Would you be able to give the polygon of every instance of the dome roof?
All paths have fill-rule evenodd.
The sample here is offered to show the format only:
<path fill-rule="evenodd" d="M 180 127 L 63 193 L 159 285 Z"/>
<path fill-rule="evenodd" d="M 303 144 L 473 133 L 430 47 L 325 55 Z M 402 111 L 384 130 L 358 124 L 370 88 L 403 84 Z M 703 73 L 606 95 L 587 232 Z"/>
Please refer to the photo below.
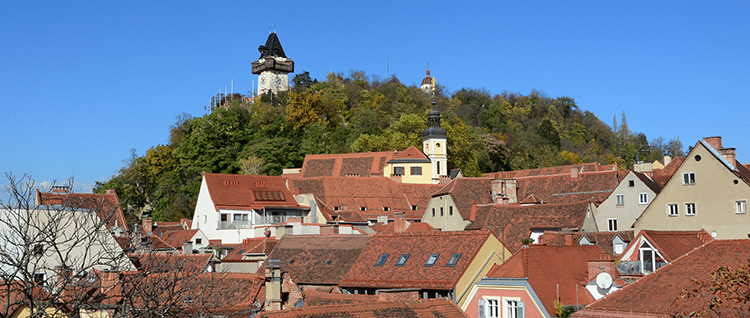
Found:
<path fill-rule="evenodd" d="M 423 131 L 423 140 L 433 138 L 438 138 L 447 139 L 447 131 L 440 127 L 440 112 L 433 108 L 428 115 L 428 119 L 429 125 L 427 129 Z"/>
<path fill-rule="evenodd" d="M 427 76 L 423 79 L 421 84 L 422 86 L 427 85 L 434 85 L 434 77 L 433 79 L 430 75 L 430 71 L 428 68 L 427 72 Z"/>

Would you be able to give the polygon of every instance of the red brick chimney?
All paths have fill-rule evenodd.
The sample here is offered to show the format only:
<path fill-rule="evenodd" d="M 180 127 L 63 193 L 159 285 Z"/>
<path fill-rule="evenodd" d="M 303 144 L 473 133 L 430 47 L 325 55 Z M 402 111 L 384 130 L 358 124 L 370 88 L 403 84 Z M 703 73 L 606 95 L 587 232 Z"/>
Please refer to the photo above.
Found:
<path fill-rule="evenodd" d="M 398 216 L 400 217 L 395 217 L 393 225 L 394 232 L 398 233 L 402 233 L 405 232 L 409 225 L 409 224 L 405 219 L 404 217 Z"/>
<path fill-rule="evenodd" d="M 730 163 L 735 166 L 737 165 L 735 152 L 736 148 L 720 148 L 722 149 L 718 149 L 719 153 Z"/>
<path fill-rule="evenodd" d="M 505 205 L 518 202 L 517 198 L 516 185 L 516 180 L 511 178 L 497 178 L 492 180 L 491 181 L 491 193 L 494 204 L 501 204 Z"/>
<path fill-rule="evenodd" d="M 712 137 L 705 137 L 704 140 L 705 141 L 712 147 L 717 150 L 721 149 L 722 147 L 722 137 L 720 136 L 716 136 Z"/>
<path fill-rule="evenodd" d="M 151 218 L 145 217 L 142 220 L 142 222 L 143 228 L 146 233 L 146 234 L 151 235 L 153 232 L 153 221 Z"/>
<path fill-rule="evenodd" d="M 598 275 L 603 272 L 607 273 L 614 279 L 619 276 L 615 264 L 615 260 L 611 259 L 603 259 L 599 260 L 588 260 L 588 281 L 595 281 L 597 276 Z"/>
<path fill-rule="evenodd" d="M 567 246 L 573 246 L 574 244 L 574 235 L 570 233 L 566 233 L 565 235 L 564 233 L 564 245 Z"/>
<path fill-rule="evenodd" d="M 571 178 L 578 178 L 579 174 L 579 167 L 575 166 L 570 168 L 570 174 Z"/>

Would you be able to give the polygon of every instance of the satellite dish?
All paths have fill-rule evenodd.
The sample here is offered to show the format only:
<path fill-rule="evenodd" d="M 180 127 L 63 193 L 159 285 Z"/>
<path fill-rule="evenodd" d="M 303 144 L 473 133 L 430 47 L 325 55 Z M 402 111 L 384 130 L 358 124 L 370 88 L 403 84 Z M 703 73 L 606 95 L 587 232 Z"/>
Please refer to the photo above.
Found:
<path fill-rule="evenodd" d="M 599 288 L 604 289 L 609 289 L 612 285 L 612 278 L 608 273 L 603 272 L 599 274 L 598 274 L 596 278 L 596 283 Z"/>

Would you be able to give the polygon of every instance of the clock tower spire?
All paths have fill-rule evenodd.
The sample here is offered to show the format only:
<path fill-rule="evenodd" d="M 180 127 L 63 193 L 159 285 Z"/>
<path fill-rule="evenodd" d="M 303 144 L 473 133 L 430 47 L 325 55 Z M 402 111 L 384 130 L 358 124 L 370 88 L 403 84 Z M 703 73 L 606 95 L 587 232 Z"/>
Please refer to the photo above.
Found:
<path fill-rule="evenodd" d="M 289 86 L 288 73 L 294 72 L 294 62 L 286 56 L 275 31 L 270 33 L 265 45 L 261 45 L 258 49 L 261 54 L 260 58 L 256 61 L 252 62 L 252 74 L 259 74 L 258 87 L 258 96 L 269 92 L 275 94 L 280 91 L 285 91 L 289 90 Z"/>

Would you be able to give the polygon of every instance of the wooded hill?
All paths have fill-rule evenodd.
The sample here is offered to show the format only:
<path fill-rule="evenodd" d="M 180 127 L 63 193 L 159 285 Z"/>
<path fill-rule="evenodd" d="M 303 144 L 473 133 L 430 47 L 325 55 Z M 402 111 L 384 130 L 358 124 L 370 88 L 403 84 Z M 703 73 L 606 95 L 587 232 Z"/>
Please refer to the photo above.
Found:
<path fill-rule="evenodd" d="M 364 72 L 352 71 L 347 75 L 330 73 L 324 81 L 312 80 L 307 72 L 294 76 L 292 90 L 275 96 L 265 95 L 252 102 L 238 94 L 213 96 L 204 116 L 195 118 L 183 112 L 169 130 L 169 144 L 153 146 L 140 158 L 134 150 L 118 173 L 105 183 L 97 182 L 94 192 L 102 193 L 111 187 L 117 191 L 129 222 L 148 212 L 156 221 L 170 221 L 192 217 L 203 172 L 280 175 L 284 168 L 301 167 L 305 154 L 318 154 L 402 150 L 413 145 L 421 149 L 421 133 L 427 126 L 427 114 L 433 108 L 432 98 L 418 87 L 404 85 L 395 76 L 382 80 L 376 76 L 368 77 Z M 435 93 L 435 108 L 441 112 L 441 125 L 448 133 L 448 164 L 451 169 L 459 168 L 466 177 L 477 177 L 482 173 L 553 166 L 597 161 L 603 164 L 617 163 L 621 169 L 631 169 L 636 158 L 645 161 L 661 159 L 663 155 L 682 156 L 682 146 L 678 138 L 667 142 L 661 137 L 649 141 L 644 134 L 630 132 L 623 112 L 619 126 L 615 117 L 611 128 L 590 112 L 581 110 L 571 97 L 550 98 L 540 91 L 533 91 L 527 95 L 505 92 L 494 95 L 485 89 L 463 89 L 450 93 L 438 84 Z"/>

